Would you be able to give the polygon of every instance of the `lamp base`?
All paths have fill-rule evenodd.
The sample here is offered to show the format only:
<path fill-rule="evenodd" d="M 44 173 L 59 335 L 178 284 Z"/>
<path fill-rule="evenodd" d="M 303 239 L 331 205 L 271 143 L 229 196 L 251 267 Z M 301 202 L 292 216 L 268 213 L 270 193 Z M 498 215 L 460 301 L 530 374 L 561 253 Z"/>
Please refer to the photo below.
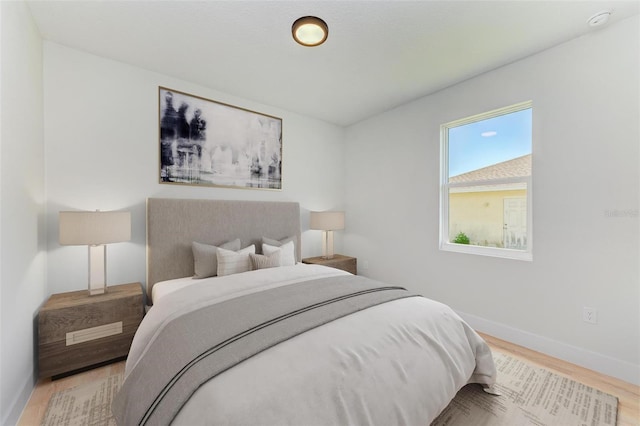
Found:
<path fill-rule="evenodd" d="M 88 295 L 91 296 L 104 295 L 107 291 L 106 287 L 103 288 L 97 288 L 91 289 L 91 287 L 88 291 Z"/>
<path fill-rule="evenodd" d="M 88 292 L 89 296 L 104 294 L 106 291 L 106 245 L 89 245 L 89 271 Z"/>
<path fill-rule="evenodd" d="M 334 255 L 333 232 L 333 231 L 330 230 L 326 231 L 322 231 L 322 259 L 333 259 Z"/>

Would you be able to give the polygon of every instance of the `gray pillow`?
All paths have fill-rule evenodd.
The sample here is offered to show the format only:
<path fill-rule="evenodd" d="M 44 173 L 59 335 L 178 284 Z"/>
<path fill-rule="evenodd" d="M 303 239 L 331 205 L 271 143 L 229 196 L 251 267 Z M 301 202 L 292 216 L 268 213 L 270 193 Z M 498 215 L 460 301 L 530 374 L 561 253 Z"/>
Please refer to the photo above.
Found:
<path fill-rule="evenodd" d="M 218 275 L 217 274 L 217 268 L 218 264 L 217 259 L 217 246 L 210 245 L 196 242 L 192 242 L 192 247 L 194 259 L 194 269 L 195 273 L 193 278 L 200 279 Z M 241 243 L 239 238 L 218 246 L 221 248 L 234 251 L 240 250 Z"/>
<path fill-rule="evenodd" d="M 291 236 L 293 237 L 289 237 L 279 240 L 277 240 L 266 237 L 262 237 L 262 243 L 265 244 L 277 247 L 279 247 L 289 242 L 290 241 L 292 241 L 294 246 L 294 256 L 296 259 L 296 261 L 299 261 L 297 254 L 297 240 L 295 236 Z"/>
<path fill-rule="evenodd" d="M 249 254 L 251 265 L 251 270 L 255 270 L 276 267 L 280 266 L 280 250 L 270 255 Z"/>

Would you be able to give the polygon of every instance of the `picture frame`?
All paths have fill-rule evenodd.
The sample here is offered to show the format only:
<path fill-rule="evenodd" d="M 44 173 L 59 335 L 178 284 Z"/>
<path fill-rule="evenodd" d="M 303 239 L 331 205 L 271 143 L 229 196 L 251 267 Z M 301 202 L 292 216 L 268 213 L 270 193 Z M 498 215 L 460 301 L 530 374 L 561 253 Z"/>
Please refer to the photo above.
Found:
<path fill-rule="evenodd" d="M 159 181 L 163 184 L 171 184 L 256 189 L 282 190 L 282 119 L 272 116 L 160 86 L 158 96 L 160 166 L 159 171 Z"/>

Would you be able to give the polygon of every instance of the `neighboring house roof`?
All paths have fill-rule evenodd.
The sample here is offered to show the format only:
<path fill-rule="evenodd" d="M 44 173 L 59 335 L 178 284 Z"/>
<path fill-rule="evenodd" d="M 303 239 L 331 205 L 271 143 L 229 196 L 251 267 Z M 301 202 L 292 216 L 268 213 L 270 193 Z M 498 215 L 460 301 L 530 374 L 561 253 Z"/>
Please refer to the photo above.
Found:
<path fill-rule="evenodd" d="M 494 179 L 502 179 L 506 178 L 530 176 L 531 174 L 531 153 L 514 159 L 499 163 L 479 169 L 451 177 L 448 183 L 460 183 L 474 181 L 480 181 Z"/>

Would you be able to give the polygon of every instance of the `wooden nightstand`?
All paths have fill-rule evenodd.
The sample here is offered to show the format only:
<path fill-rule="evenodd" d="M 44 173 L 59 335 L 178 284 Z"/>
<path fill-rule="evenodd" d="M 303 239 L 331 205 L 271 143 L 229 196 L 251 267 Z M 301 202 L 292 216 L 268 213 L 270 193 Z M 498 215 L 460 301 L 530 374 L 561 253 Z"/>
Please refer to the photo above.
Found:
<path fill-rule="evenodd" d="M 331 259 L 326 259 L 321 256 L 302 259 L 302 262 L 308 264 L 318 264 L 339 269 L 349 272 L 353 274 L 357 274 L 357 259 L 353 257 L 346 256 L 338 254 L 334 254 L 334 257 Z"/>
<path fill-rule="evenodd" d="M 109 286 L 106 293 L 102 295 L 89 296 L 87 290 L 52 295 L 39 311 L 38 321 L 39 377 L 59 376 L 91 366 L 122 358 L 127 356 L 133 337 L 142 319 L 144 312 L 142 287 L 140 283 Z"/>

